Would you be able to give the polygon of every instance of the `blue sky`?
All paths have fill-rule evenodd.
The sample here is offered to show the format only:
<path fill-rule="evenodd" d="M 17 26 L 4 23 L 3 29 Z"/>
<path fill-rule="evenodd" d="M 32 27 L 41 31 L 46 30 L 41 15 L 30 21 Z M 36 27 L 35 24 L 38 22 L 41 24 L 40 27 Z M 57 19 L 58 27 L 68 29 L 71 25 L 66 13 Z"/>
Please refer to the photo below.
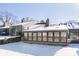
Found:
<path fill-rule="evenodd" d="M 46 20 L 47 16 L 50 20 L 50 23 L 54 24 L 52 23 L 57 23 L 66 21 L 71 20 L 79 20 L 79 4 L 72 4 L 64 3 L 66 4 L 62 3 L 64 4 L 57 3 L 59 4 L 53 3 L 42 3 L 44 4 L 40 3 L 24 3 L 26 4 L 22 3 L 13 4 L 11 3 L 5 3 L 7 4 L 3 3 L 1 4 L 0 5 L 0 11 L 7 11 L 14 14 L 14 15 L 18 16 L 19 19 L 17 20 L 19 20 L 24 17 L 28 17 L 38 20 L 44 20 L 42 19 Z"/>

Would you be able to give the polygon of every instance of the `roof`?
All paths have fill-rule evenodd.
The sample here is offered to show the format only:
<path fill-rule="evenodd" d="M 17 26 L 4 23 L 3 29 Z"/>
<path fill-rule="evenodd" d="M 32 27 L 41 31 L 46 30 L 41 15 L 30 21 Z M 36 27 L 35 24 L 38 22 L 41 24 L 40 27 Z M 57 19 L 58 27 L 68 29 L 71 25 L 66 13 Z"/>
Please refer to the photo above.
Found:
<path fill-rule="evenodd" d="M 68 30 L 67 26 L 65 25 L 62 25 L 58 26 L 53 26 L 45 27 L 41 27 L 33 29 L 24 30 L 23 32 L 32 31 L 59 31 Z"/>
<path fill-rule="evenodd" d="M 41 24 L 38 24 L 34 25 L 28 28 L 31 29 L 37 29 L 44 28 L 45 25 Z"/>
<path fill-rule="evenodd" d="M 76 24 L 72 23 L 74 24 L 69 24 L 66 26 L 70 29 L 79 29 L 79 24 Z"/>
<path fill-rule="evenodd" d="M 15 24 L 11 25 L 14 26 L 16 26 L 28 24 L 32 22 L 38 23 L 36 22 L 38 21 L 28 21 L 30 22 L 26 22 Z"/>
<path fill-rule="evenodd" d="M 10 38 L 15 38 L 20 36 L 0 36 L 0 40 L 6 40 Z"/>
<path fill-rule="evenodd" d="M 22 23 L 14 24 L 11 26 L 17 26 L 27 24 L 31 22 L 24 22 Z"/>
<path fill-rule="evenodd" d="M 7 26 L 3 27 L 0 27 L 0 29 L 5 29 L 10 27 L 11 26 Z"/>

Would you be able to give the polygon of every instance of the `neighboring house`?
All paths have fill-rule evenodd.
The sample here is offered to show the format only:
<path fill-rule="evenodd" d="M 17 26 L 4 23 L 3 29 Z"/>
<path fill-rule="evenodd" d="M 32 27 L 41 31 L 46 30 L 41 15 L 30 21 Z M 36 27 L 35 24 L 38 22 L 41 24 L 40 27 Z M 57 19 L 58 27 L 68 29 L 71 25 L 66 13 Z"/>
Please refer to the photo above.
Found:
<path fill-rule="evenodd" d="M 69 30 L 69 37 L 72 41 L 76 41 L 79 42 L 79 26 L 78 22 L 74 21 L 69 21 L 69 22 L 65 24 Z"/>

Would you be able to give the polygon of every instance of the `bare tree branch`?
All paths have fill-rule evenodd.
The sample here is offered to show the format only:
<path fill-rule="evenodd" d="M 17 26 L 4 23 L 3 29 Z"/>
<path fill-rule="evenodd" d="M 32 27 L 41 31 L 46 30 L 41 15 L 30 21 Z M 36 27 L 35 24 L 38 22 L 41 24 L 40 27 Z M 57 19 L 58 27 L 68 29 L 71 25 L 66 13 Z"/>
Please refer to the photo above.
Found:
<path fill-rule="evenodd" d="M 7 23 L 7 25 L 11 25 L 16 22 L 16 18 L 18 18 L 11 13 L 7 12 L 0 12 L 0 21 L 3 23 L 4 27 Z"/>

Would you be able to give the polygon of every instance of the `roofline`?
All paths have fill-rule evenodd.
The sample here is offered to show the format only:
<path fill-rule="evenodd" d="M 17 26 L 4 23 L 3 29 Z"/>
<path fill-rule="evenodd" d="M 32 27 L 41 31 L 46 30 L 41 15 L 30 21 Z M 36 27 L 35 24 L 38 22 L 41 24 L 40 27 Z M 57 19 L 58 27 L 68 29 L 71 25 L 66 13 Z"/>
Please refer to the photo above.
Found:
<path fill-rule="evenodd" d="M 55 32 L 59 31 L 61 32 L 62 31 L 69 31 L 67 30 L 37 30 L 33 31 L 29 30 L 27 31 L 22 31 L 25 32 L 48 32 L 55 31 L 53 32 L 57 31 Z"/>

